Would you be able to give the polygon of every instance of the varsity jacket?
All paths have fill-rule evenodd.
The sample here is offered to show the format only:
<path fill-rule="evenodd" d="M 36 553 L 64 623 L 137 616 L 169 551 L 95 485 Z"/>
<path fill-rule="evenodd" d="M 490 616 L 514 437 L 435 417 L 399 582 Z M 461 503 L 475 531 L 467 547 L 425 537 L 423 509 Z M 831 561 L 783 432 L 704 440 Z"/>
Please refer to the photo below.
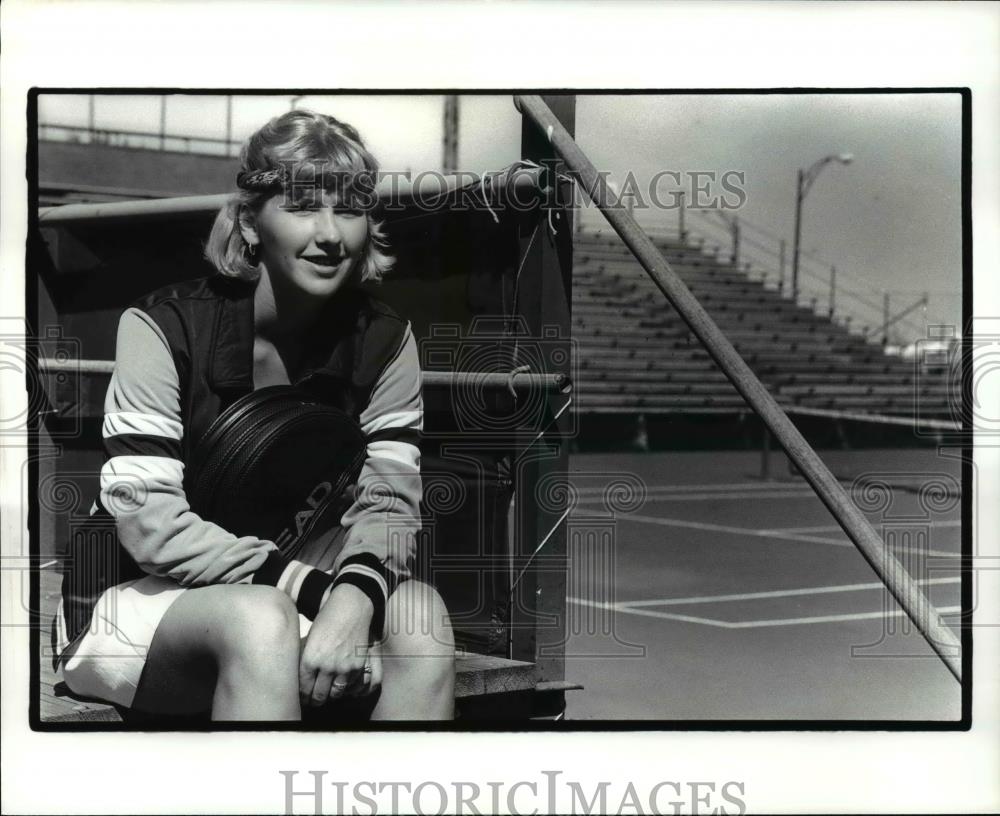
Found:
<path fill-rule="evenodd" d="M 419 436 L 423 417 L 419 360 L 410 325 L 379 300 L 355 288 L 340 292 L 330 301 L 306 338 L 304 375 L 296 382 L 318 390 L 357 421 L 367 438 L 367 455 L 353 492 L 355 498 L 341 518 L 345 542 L 329 573 L 283 557 L 274 542 L 250 536 L 238 537 L 193 513 L 186 499 L 185 468 L 210 424 L 233 401 L 253 390 L 253 284 L 219 275 L 166 286 L 126 309 L 119 323 L 115 367 L 106 398 L 102 433 L 106 456 L 100 475 L 101 491 L 88 520 L 105 535 L 74 535 L 64 570 L 61 610 L 55 622 L 57 655 L 88 627 L 98 598 L 108 586 L 148 574 L 170 577 L 185 587 L 244 582 L 271 584 L 289 593 L 301 613 L 313 618 L 336 584 L 351 583 L 364 591 L 375 607 L 371 630 L 378 636 L 383 630 L 385 603 L 400 579 L 408 576 L 420 526 L 419 507 L 421 493 Z"/>

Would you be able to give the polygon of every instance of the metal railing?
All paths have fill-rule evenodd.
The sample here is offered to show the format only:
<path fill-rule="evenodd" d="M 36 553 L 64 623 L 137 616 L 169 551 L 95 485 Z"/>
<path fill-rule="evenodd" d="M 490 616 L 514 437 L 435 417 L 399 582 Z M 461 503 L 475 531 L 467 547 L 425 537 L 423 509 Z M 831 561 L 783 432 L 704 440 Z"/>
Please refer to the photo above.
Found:
<path fill-rule="evenodd" d="M 488 371 L 468 372 L 459 372 L 424 370 L 421 377 L 423 385 L 430 388 L 479 389 L 521 391 L 567 394 L 572 391 L 572 381 L 564 374 L 539 374 L 528 371 L 514 370 L 505 373 Z M 116 363 L 112 360 L 70 359 L 38 358 L 38 368 L 40 372 L 50 374 L 65 374 L 90 377 L 112 376 Z"/>
<path fill-rule="evenodd" d="M 645 224 L 646 233 L 660 241 L 679 240 L 697 247 L 746 276 L 786 299 L 827 318 L 853 336 L 895 350 L 927 337 L 931 326 L 954 323 L 956 318 L 947 319 L 931 314 L 931 301 L 961 301 L 961 292 L 881 289 L 812 253 L 801 252 L 798 298 L 793 296 L 790 279 L 791 253 L 787 242 L 744 218 L 721 213 L 679 207 L 672 224 Z"/>
<path fill-rule="evenodd" d="M 684 238 L 702 238 L 705 244 L 718 252 L 728 252 L 728 260 L 751 279 L 755 277 L 766 287 L 775 289 L 785 298 L 825 316 L 848 332 L 868 341 L 876 340 L 882 345 L 907 345 L 926 336 L 928 325 L 948 322 L 929 316 L 930 292 L 920 292 L 915 299 L 911 290 L 876 289 L 864 280 L 810 252 L 800 252 L 799 292 L 792 292 L 786 270 L 790 254 L 785 240 L 745 218 L 732 215 L 720 220 L 718 211 L 706 211 L 681 207 L 678 216 L 678 231 Z M 938 293 L 936 298 L 960 298 L 959 293 Z M 923 320 L 912 317 L 922 309 Z"/>
<path fill-rule="evenodd" d="M 240 140 L 195 135 L 173 134 L 149 131 L 99 128 L 46 122 L 38 124 L 38 135 L 41 140 L 113 147 L 178 152 L 211 156 L 232 157 L 238 155 L 241 144 Z"/>

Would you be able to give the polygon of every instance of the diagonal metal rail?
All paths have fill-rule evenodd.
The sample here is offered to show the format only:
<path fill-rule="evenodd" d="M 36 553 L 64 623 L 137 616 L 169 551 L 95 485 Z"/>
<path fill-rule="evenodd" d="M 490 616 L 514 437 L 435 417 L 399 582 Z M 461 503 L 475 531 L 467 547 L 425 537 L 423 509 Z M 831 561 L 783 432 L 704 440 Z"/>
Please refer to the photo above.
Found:
<path fill-rule="evenodd" d="M 886 318 L 881 324 L 873 327 L 864 333 L 863 337 L 867 339 L 877 334 L 882 333 L 886 341 L 888 337 L 888 328 L 898 323 L 920 307 L 926 307 L 928 302 L 928 295 L 923 295 L 916 301 L 890 318 Z"/>
<path fill-rule="evenodd" d="M 679 277 L 611 191 L 604 179 L 540 97 L 536 95 L 519 95 L 514 97 L 515 106 L 546 134 L 555 151 L 565 162 L 571 174 L 579 183 L 738 391 L 761 418 L 837 521 L 911 620 L 957 680 L 961 681 L 961 644 L 915 581 L 888 549 L 868 520 L 854 504 L 844 489 Z"/>

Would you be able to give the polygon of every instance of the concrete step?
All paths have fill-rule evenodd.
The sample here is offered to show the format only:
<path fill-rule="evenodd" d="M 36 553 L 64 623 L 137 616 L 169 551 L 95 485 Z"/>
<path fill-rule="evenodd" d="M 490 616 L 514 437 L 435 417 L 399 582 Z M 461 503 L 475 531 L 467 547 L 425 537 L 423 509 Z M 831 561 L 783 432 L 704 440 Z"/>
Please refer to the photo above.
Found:
<path fill-rule="evenodd" d="M 700 396 L 660 394 L 626 395 L 596 394 L 582 395 L 578 403 L 578 409 L 583 410 L 594 408 L 609 407 L 642 409 L 649 408 L 662 408 L 666 409 L 677 408 L 723 408 L 736 409 L 747 408 L 746 404 L 739 395 L 735 393 L 731 395 L 720 394 Z"/>
<path fill-rule="evenodd" d="M 850 383 L 793 385 L 779 384 L 778 389 L 781 394 L 788 397 L 809 396 L 813 395 L 834 397 L 851 395 L 897 397 L 912 397 L 917 393 L 920 397 L 937 398 L 947 397 L 947 391 L 937 387 L 923 388 L 917 388 L 912 385 L 903 385 L 874 382 L 866 384 L 854 384 Z"/>
<path fill-rule="evenodd" d="M 599 376 L 594 372 L 579 375 L 574 382 L 574 388 L 581 389 L 602 391 L 645 386 L 663 389 L 664 393 L 692 394 L 713 393 L 727 393 L 731 386 L 727 379 L 716 379 L 710 382 L 700 380 L 680 381 L 665 377 L 659 372 L 627 371 L 618 371 Z"/>
<path fill-rule="evenodd" d="M 679 383 L 717 383 L 728 382 L 724 373 L 714 367 L 714 363 L 709 362 L 704 365 L 682 369 L 660 370 L 633 368 L 627 368 L 622 365 L 603 369 L 594 367 L 580 369 L 577 375 L 576 380 L 614 380 L 620 378 L 624 380 L 635 379 Z"/>
<path fill-rule="evenodd" d="M 912 414 L 915 405 L 919 405 L 921 411 L 928 410 L 936 412 L 946 411 L 948 407 L 947 400 L 921 397 L 916 400 L 906 397 L 891 397 L 875 395 L 845 395 L 839 396 L 815 395 L 798 397 L 794 399 L 786 398 L 790 402 L 809 407 L 849 410 L 863 410 L 875 413 L 882 412 L 908 412 Z"/>
<path fill-rule="evenodd" d="M 657 381 L 597 381 L 589 380 L 576 383 L 576 392 L 582 399 L 599 394 L 621 394 L 630 396 L 643 395 L 689 395 L 697 397 L 708 396 L 720 396 L 729 397 L 738 393 L 727 381 L 711 384 L 685 384 Z"/>

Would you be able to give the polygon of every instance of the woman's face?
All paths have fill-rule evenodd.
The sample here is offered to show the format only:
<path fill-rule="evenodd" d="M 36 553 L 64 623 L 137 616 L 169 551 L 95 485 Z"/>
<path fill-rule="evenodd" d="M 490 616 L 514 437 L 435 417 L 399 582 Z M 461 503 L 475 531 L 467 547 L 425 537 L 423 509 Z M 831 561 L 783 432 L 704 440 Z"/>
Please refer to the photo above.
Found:
<path fill-rule="evenodd" d="M 302 201 L 289 208 L 283 208 L 287 198 L 281 194 L 270 197 L 257 215 L 256 228 L 258 240 L 257 254 L 268 273 L 274 286 L 289 285 L 305 293 L 319 297 L 329 297 L 349 283 L 365 252 L 369 219 L 364 211 L 340 205 L 335 194 L 324 190 L 316 190 L 303 197 Z"/>

